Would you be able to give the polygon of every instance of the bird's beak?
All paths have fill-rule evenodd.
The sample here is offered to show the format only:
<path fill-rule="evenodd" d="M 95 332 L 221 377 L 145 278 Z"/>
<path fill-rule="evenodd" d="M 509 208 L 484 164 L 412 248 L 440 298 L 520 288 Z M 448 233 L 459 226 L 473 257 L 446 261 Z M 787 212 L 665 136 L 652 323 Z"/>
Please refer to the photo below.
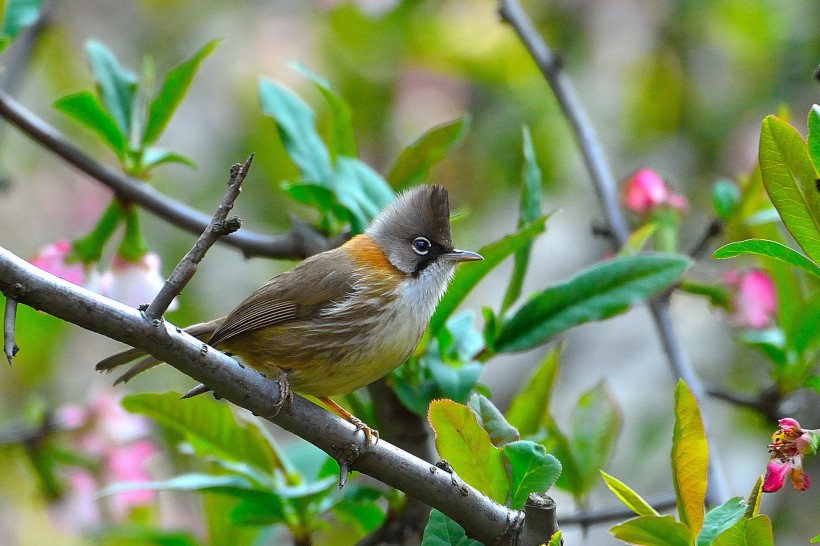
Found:
<path fill-rule="evenodd" d="M 479 254 L 474 252 L 456 249 L 454 249 L 446 254 L 449 260 L 455 262 L 477 261 L 485 259 Z"/>

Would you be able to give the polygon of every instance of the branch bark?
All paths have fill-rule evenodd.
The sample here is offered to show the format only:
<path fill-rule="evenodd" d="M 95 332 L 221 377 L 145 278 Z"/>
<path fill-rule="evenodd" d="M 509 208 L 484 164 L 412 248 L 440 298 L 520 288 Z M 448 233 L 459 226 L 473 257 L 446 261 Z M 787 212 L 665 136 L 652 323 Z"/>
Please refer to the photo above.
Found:
<path fill-rule="evenodd" d="M 167 322 L 149 320 L 139 311 L 67 282 L 39 269 L 0 246 L 0 291 L 22 303 L 87 329 L 146 351 L 200 382 L 213 387 L 225 399 L 269 420 L 312 443 L 336 459 L 352 452 L 359 454 L 351 463 L 351 468 L 371 476 L 439 510 L 461 524 L 470 536 L 488 545 L 515 544 L 539 544 L 546 541 L 525 542 L 517 541 L 523 522 L 523 514 L 499 505 L 473 488 L 427 462 L 406 453 L 384 440 L 362 449 L 362 435 L 356 432 L 354 426 L 298 396 L 274 417 L 268 417 L 280 396 L 279 384 L 242 365 L 215 349 L 211 348 Z"/>
<path fill-rule="evenodd" d="M 0 115 L 28 136 L 78 169 L 111 189 L 122 201 L 135 203 L 173 225 L 197 235 L 201 234 L 209 225 L 209 216 L 159 192 L 144 182 L 121 173 L 98 162 L 86 154 L 57 130 L 25 108 L 7 93 L 0 90 Z M 342 244 L 346 236 L 329 239 L 310 226 L 298 224 L 288 233 L 271 236 L 245 231 L 233 233 L 222 238 L 222 242 L 235 247 L 247 257 L 260 256 L 291 259 L 304 258 Z"/>

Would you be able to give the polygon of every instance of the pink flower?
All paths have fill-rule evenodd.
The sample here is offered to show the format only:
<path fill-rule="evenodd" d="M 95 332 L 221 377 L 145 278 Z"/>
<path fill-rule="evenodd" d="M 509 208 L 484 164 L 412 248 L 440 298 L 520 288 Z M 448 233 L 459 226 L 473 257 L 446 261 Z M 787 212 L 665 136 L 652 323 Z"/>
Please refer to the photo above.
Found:
<path fill-rule="evenodd" d="M 664 180 L 653 170 L 644 168 L 638 171 L 633 175 L 627 184 L 624 195 L 624 205 L 631 211 L 638 215 L 642 216 L 664 206 L 683 211 L 688 207 L 688 202 L 684 196 L 670 192 Z"/>
<path fill-rule="evenodd" d="M 155 252 L 148 252 L 137 262 L 127 260 L 119 256 L 115 256 L 110 269 L 103 274 L 100 283 L 101 292 L 105 295 L 120 302 L 136 307 L 151 302 L 163 286 L 164 280 L 160 273 L 161 263 L 160 257 Z M 178 303 L 175 299 L 169 308 L 170 311 L 178 308 Z"/>
<path fill-rule="evenodd" d="M 116 482 L 138 483 L 151 481 L 151 477 L 145 467 L 146 461 L 157 452 L 155 447 L 149 440 L 141 440 L 110 450 L 107 461 L 108 476 L 111 481 Z M 131 508 L 151 503 L 156 498 L 156 492 L 149 490 L 131 490 L 114 495 L 112 508 L 117 516 L 124 518 L 130 512 Z"/>
<path fill-rule="evenodd" d="M 66 240 L 61 240 L 45 246 L 33 257 L 28 261 L 33 265 L 65 280 L 79 286 L 83 286 L 86 278 L 86 268 L 84 264 L 79 261 L 71 261 L 72 244 Z"/>
<path fill-rule="evenodd" d="M 796 420 L 791 418 L 784 418 L 779 421 L 780 428 L 772 435 L 772 443 L 768 445 L 771 455 L 771 459 L 767 465 L 763 488 L 763 492 L 774 492 L 783 487 L 787 478 L 791 477 L 792 484 L 795 489 L 802 491 L 810 488 L 810 480 L 803 470 L 803 456 L 815 454 L 820 440 L 820 431 L 814 430 L 804 430 Z"/>
<path fill-rule="evenodd" d="M 733 272 L 726 276 L 727 282 L 737 288 L 732 301 L 733 317 L 733 322 L 742 327 L 757 329 L 765 328 L 771 325 L 777 312 L 777 298 L 774 283 L 770 276 L 763 271 L 755 269 L 741 274 Z"/>

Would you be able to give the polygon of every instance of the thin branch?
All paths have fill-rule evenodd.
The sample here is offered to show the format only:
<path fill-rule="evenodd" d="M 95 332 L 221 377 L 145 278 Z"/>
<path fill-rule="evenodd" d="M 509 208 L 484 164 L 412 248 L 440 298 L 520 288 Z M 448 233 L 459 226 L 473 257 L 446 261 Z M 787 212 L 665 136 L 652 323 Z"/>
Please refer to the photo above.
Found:
<path fill-rule="evenodd" d="M 583 528 L 587 528 L 593 525 L 616 521 L 621 521 L 635 516 L 635 512 L 626 508 L 615 508 L 606 510 L 585 512 L 581 512 L 560 518 L 561 524 L 563 526 L 577 525 Z M 654 509 L 660 512 L 674 508 L 676 505 L 676 499 L 674 495 L 667 495 L 649 503 Z"/>
<path fill-rule="evenodd" d="M 623 246 L 628 241 L 629 231 L 625 217 L 618 203 L 615 179 L 586 113 L 579 100 L 558 56 L 553 53 L 541 37 L 517 0 L 500 0 L 499 9 L 502 19 L 509 23 L 516 31 L 547 80 L 572 127 L 613 235 L 619 246 Z M 669 316 L 669 302 L 668 297 L 656 299 L 648 304 L 666 355 L 675 376 L 685 380 L 702 408 L 705 398 L 704 388 L 680 343 Z M 704 419 L 710 446 L 709 461 L 710 480 L 707 498 L 710 505 L 719 505 L 730 498 L 726 478 L 718 462 L 717 445 L 710 433 L 710 428 Z"/>
<path fill-rule="evenodd" d="M 499 12 L 501 19 L 512 26 L 547 80 L 573 130 L 611 231 L 619 246 L 625 245 L 629 237 L 629 228 L 619 208 L 615 181 L 593 127 L 579 99 L 572 83 L 563 68 L 563 60 L 548 47 L 519 3 L 515 0 L 499 0 Z"/>
<path fill-rule="evenodd" d="M 0 90 L 0 115 L 27 135 L 78 169 L 112 189 L 122 201 L 135 203 L 173 225 L 198 235 L 208 227 L 210 220 L 208 216 L 159 192 L 144 182 L 121 173 L 98 162 L 86 154 L 57 130 L 35 115 L 6 93 Z M 344 236 L 329 239 L 315 229 L 300 226 L 284 234 L 271 236 L 245 231 L 230 234 L 220 240 L 235 247 L 247 257 L 260 256 L 279 258 L 303 258 L 339 245 L 344 241 Z"/>
<path fill-rule="evenodd" d="M 692 246 L 688 253 L 691 257 L 696 259 L 702 256 L 702 255 L 706 250 L 710 241 L 721 234 L 724 228 L 724 222 L 716 217 L 708 225 L 700 237 Z"/>
<path fill-rule="evenodd" d="M 236 217 L 226 221 L 227 216 L 231 209 L 241 190 L 241 185 L 247 174 L 253 159 L 252 155 L 242 164 L 236 164 L 232 166 L 227 190 L 208 227 L 179 263 L 166 281 L 159 293 L 145 311 L 146 318 L 157 319 L 163 315 L 175 297 L 179 295 L 195 273 L 198 265 L 210 248 L 222 237 L 238 230 L 241 225 L 241 220 Z"/>
<path fill-rule="evenodd" d="M 225 399 L 269 420 L 312 443 L 337 460 L 346 453 L 361 452 L 351 463 L 351 469 L 367 474 L 439 510 L 461 524 L 470 536 L 488 545 L 508 544 L 521 529 L 523 514 L 499 505 L 475 489 L 432 465 L 400 450 L 385 440 L 361 449 L 361 436 L 352 424 L 297 396 L 274 417 L 267 417 L 280 399 L 279 384 L 210 347 L 165 321 L 148 321 L 139 311 L 67 282 L 33 266 L 0 246 L 0 292 L 12 296 L 17 285 L 24 287 L 25 293 L 18 299 L 22 303 L 84 328 L 131 345 L 147 352 L 200 382 L 212 386 Z"/>
<path fill-rule="evenodd" d="M 4 353 L 10 366 L 12 364 L 12 360 L 19 350 L 15 340 L 16 318 L 16 314 L 18 302 L 15 297 L 9 296 L 6 300 L 3 325 L 4 329 Z"/>

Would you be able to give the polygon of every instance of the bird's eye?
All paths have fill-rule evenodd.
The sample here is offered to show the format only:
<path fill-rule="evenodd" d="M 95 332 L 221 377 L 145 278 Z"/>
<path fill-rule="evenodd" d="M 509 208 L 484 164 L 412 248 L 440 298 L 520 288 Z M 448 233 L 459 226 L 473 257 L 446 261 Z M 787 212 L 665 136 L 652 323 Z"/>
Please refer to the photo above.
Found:
<path fill-rule="evenodd" d="M 426 255 L 431 247 L 431 244 L 429 240 L 423 237 L 416 237 L 412 242 L 412 247 L 415 252 L 420 255 Z"/>

